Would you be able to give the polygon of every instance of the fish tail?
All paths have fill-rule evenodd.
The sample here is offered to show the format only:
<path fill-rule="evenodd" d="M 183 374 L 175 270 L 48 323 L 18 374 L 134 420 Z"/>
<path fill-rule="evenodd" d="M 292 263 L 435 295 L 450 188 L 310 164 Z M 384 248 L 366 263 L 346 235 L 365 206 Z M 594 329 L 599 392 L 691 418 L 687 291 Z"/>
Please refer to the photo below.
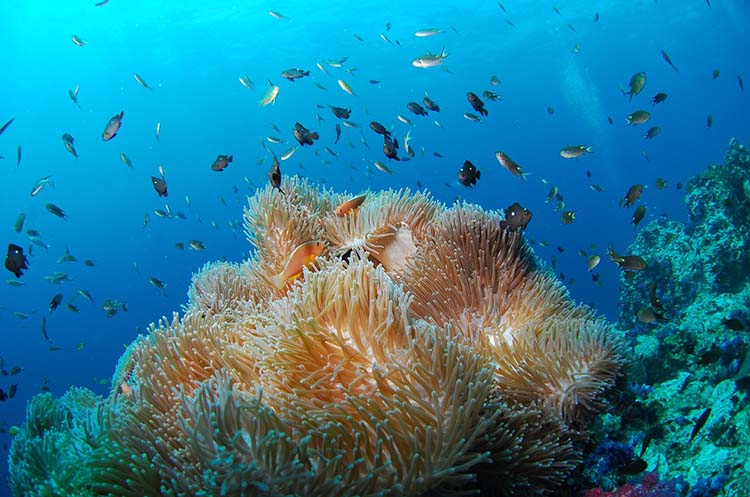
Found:
<path fill-rule="evenodd" d="M 584 150 L 585 150 L 586 153 L 593 153 L 592 148 L 592 146 L 586 146 Z"/>
<path fill-rule="evenodd" d="M 313 132 L 310 136 L 313 140 L 317 140 L 319 139 L 319 135 L 318 132 Z"/>
<path fill-rule="evenodd" d="M 530 174 L 531 173 L 525 172 L 519 169 L 520 176 L 522 180 L 522 181 L 526 182 L 526 176 Z"/>

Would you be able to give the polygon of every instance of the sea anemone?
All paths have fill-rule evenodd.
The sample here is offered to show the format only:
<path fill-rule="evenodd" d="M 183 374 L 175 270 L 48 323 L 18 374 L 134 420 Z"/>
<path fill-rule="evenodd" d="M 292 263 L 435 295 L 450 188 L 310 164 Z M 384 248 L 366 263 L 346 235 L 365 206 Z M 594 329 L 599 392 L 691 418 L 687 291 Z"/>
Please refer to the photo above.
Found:
<path fill-rule="evenodd" d="M 165 496 L 197 495 L 416 496 L 479 490 L 487 495 L 548 494 L 560 485 L 580 458 L 571 433 L 585 428 L 586 415 L 600 408 L 601 393 L 611 384 L 622 362 L 604 324 L 587 310 L 574 305 L 561 285 L 538 264 L 520 233 L 504 229 L 498 215 L 467 204 L 447 209 L 424 194 L 405 191 L 370 193 L 362 204 L 340 216 L 334 211 L 345 196 L 317 190 L 302 179 L 287 179 L 282 187 L 286 194 L 266 187 L 249 200 L 244 223 L 256 252 L 243 264 L 208 264 L 194 277 L 183 317 L 163 318 L 129 346 L 118 364 L 107 400 L 72 392 L 64 397 L 64 417 L 46 413 L 60 411 L 49 395 L 36 397 L 12 448 L 11 469 L 14 495 L 37 494 L 36 490 L 59 488 L 72 495 Z M 323 241 L 327 250 L 280 288 L 270 284 L 296 246 L 315 240 Z"/>

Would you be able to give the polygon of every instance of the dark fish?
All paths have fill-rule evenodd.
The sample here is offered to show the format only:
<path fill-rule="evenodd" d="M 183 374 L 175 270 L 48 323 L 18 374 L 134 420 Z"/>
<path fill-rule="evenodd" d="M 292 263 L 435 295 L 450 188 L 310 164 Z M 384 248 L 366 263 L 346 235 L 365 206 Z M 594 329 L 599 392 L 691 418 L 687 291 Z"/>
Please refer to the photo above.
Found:
<path fill-rule="evenodd" d="M 641 205 L 636 208 L 632 217 L 632 223 L 635 229 L 644 217 L 646 213 L 646 207 L 645 205 Z"/>
<path fill-rule="evenodd" d="M 548 106 L 547 108 L 547 112 L 549 115 L 553 115 L 555 111 L 553 107 L 552 106 Z"/>
<path fill-rule="evenodd" d="M 23 274 L 23 270 L 28 270 L 28 259 L 23 253 L 23 248 L 17 245 L 11 243 L 9 244 L 5 261 L 5 267 L 10 271 L 18 278 Z"/>
<path fill-rule="evenodd" d="M 410 102 L 408 103 L 407 104 L 407 108 L 412 112 L 417 115 L 423 116 L 427 116 L 428 114 L 426 110 L 419 104 L 415 102 Z"/>
<path fill-rule="evenodd" d="M 398 144 L 398 140 L 391 140 L 390 136 L 384 136 L 384 143 L 383 150 L 386 157 L 400 161 L 400 159 L 397 154 Z"/>
<path fill-rule="evenodd" d="M 623 270 L 632 272 L 633 271 L 641 271 L 646 269 L 647 265 L 645 261 L 642 257 L 635 255 L 628 255 L 622 256 L 616 253 L 613 247 L 611 245 L 608 249 L 608 255 L 610 260 Z"/>
<path fill-rule="evenodd" d="M 511 231 L 525 230 L 526 227 L 532 218 L 532 214 L 530 210 L 523 208 L 517 201 L 505 209 L 505 219 L 499 223 L 502 228 Z"/>
<path fill-rule="evenodd" d="M 14 225 L 14 230 L 18 233 L 19 233 L 23 230 L 23 226 L 26 219 L 26 215 L 22 211 L 18 216 L 16 221 Z"/>
<path fill-rule="evenodd" d="M 664 60 L 677 72 L 679 72 L 679 70 L 674 64 L 671 59 L 669 55 L 665 50 L 661 50 L 661 53 Z"/>
<path fill-rule="evenodd" d="M 458 173 L 458 181 L 463 185 L 470 188 L 477 183 L 477 180 L 480 179 L 481 171 L 480 172 L 470 160 L 466 160 L 461 168 Z"/>
<path fill-rule="evenodd" d="M 569 23 L 567 25 L 571 31 L 576 32 L 577 32 L 573 25 Z"/>
<path fill-rule="evenodd" d="M 744 83 L 743 79 L 739 74 L 737 77 L 738 83 L 740 90 L 744 92 Z M 1 134 L 5 127 L 3 127 L 1 131 L 0 129 L 0 134 Z"/>
<path fill-rule="evenodd" d="M 375 132 L 385 137 L 389 137 L 390 139 L 391 134 L 383 125 L 375 121 L 373 121 L 369 123 L 370 128 Z"/>
<path fill-rule="evenodd" d="M 233 155 L 218 155 L 218 156 L 213 163 L 211 167 L 214 171 L 220 172 L 224 170 L 231 163 L 233 159 Z"/>
<path fill-rule="evenodd" d="M 739 318 L 734 317 L 732 318 L 726 318 L 721 321 L 723 325 L 730 330 L 735 331 L 741 331 L 745 330 L 745 323 Z"/>
<path fill-rule="evenodd" d="M 701 429 L 705 424 L 711 412 L 711 408 L 709 407 L 704 410 L 696 421 L 690 436 L 689 441 L 690 442 L 692 441 Z"/>
<path fill-rule="evenodd" d="M 423 102 L 426 108 L 434 112 L 439 112 L 440 108 L 438 104 L 432 100 L 428 95 L 423 98 Z"/>
<path fill-rule="evenodd" d="M 381 82 L 378 80 L 369 80 L 369 83 L 375 85 L 379 84 Z"/>
<path fill-rule="evenodd" d="M 712 79 L 717 79 L 720 75 L 720 70 L 717 68 L 712 71 Z"/>
<path fill-rule="evenodd" d="M 598 22 L 600 18 L 600 14 L 597 12 L 596 12 L 593 19 L 593 22 Z"/>
<path fill-rule="evenodd" d="M 278 160 L 275 154 L 273 158 L 273 163 L 271 168 L 268 174 L 270 182 L 273 188 L 278 189 L 284 195 L 284 191 L 280 188 L 282 178 L 280 169 L 280 165 Z"/>
<path fill-rule="evenodd" d="M 642 184 L 636 184 L 631 186 L 628 190 L 626 194 L 621 201 L 621 204 L 625 207 L 631 207 L 638 199 L 641 195 L 643 191 L 644 187 Z"/>
<path fill-rule="evenodd" d="M 668 98 L 668 94 L 666 93 L 660 92 L 655 95 L 651 100 L 652 104 L 658 104 L 663 102 Z"/>
<path fill-rule="evenodd" d="M 651 139 L 658 135 L 660 131 L 660 127 L 656 126 L 649 128 L 645 134 L 644 135 L 645 139 Z"/>
<path fill-rule="evenodd" d="M 67 220 L 67 216 L 62 209 L 55 205 L 55 204 L 50 203 L 45 206 L 48 211 L 54 215 L 61 218 L 65 220 Z"/>
<path fill-rule="evenodd" d="M 121 126 L 121 122 L 124 115 L 124 111 L 121 111 L 119 114 L 114 116 L 108 121 L 102 134 L 102 138 L 104 141 L 108 141 L 115 137 Z"/>
<path fill-rule="evenodd" d="M 5 402 L 8 398 L 8 396 L 5 391 L 1 388 L 0 389 L 0 402 Z"/>
<path fill-rule="evenodd" d="M 20 167 L 20 165 L 22 157 L 22 149 L 21 145 L 18 145 L 17 150 L 17 167 Z"/>
<path fill-rule="evenodd" d="M 5 123 L 1 128 L 0 126 L 0 134 L 1 136 L 14 121 L 15 118 L 11 118 L 10 120 Z"/>
<path fill-rule="evenodd" d="M 168 197 L 167 184 L 164 178 L 154 177 L 156 176 L 151 176 L 152 184 L 159 197 Z"/>
<path fill-rule="evenodd" d="M 301 146 L 308 145 L 312 145 L 314 140 L 318 140 L 319 136 L 317 132 L 311 132 L 297 121 L 293 130 L 293 133 L 298 142 Z"/>
<path fill-rule="evenodd" d="M 332 106 L 331 109 L 333 113 L 337 118 L 342 119 L 350 119 L 351 109 L 342 108 L 340 107 Z"/>
<path fill-rule="evenodd" d="M 335 144 L 337 144 L 340 138 L 341 134 L 341 127 L 338 123 L 335 125 L 336 133 L 336 137 L 334 143 Z"/>
<path fill-rule="evenodd" d="M 707 128 L 711 128 L 713 123 L 713 118 L 711 114 L 708 114 L 706 120 L 706 126 Z"/>
<path fill-rule="evenodd" d="M 12 398 L 11 399 L 15 397 L 17 390 L 17 384 L 11 384 L 9 388 L 8 394 L 8 398 Z"/>
<path fill-rule="evenodd" d="M 297 68 L 294 68 L 283 71 L 281 74 L 282 77 L 292 82 L 297 79 L 310 75 L 310 72 Z"/>
<path fill-rule="evenodd" d="M 622 475 L 633 475 L 638 474 L 646 470 L 649 464 L 641 458 L 636 458 L 634 459 L 618 469 L 618 473 Z"/>
<path fill-rule="evenodd" d="M 476 94 L 472 92 L 467 92 L 467 98 L 473 109 L 480 114 L 484 116 L 488 115 L 488 111 L 484 108 L 484 103 Z"/>
<path fill-rule="evenodd" d="M 61 303 L 63 299 L 63 295 L 62 293 L 58 293 L 53 297 L 48 306 L 49 312 L 53 312 L 54 311 L 58 308 Z"/>
<path fill-rule="evenodd" d="M 103 0 L 96 3 L 95 2 L 95 7 L 100 7 L 105 5 L 109 3 L 109 0 Z"/>

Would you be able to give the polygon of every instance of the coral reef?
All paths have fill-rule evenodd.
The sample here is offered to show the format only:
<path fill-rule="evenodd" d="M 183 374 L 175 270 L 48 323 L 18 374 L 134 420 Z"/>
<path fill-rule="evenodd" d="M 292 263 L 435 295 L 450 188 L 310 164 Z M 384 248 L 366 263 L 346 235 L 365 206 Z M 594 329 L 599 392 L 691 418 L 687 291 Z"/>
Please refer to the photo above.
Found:
<path fill-rule="evenodd" d="M 639 440 L 650 440 L 643 457 L 651 470 L 656 470 L 666 478 L 682 476 L 693 489 L 703 486 L 715 490 L 720 481 L 726 495 L 748 495 L 741 490 L 750 488 L 750 446 L 748 388 L 750 369 L 750 234 L 750 152 L 732 139 L 723 165 L 713 165 L 687 183 L 685 200 L 690 220 L 685 224 L 661 218 L 645 227 L 627 251 L 647 258 L 648 268 L 621 282 L 621 301 L 618 328 L 626 330 L 635 354 L 635 365 L 629 373 L 630 388 L 619 412 L 623 420 L 618 432 L 609 431 L 608 435 L 632 444 Z M 643 320 L 636 317 L 643 306 L 664 308 L 663 317 Z M 708 491 L 694 495 L 714 495 Z"/>
<path fill-rule="evenodd" d="M 208 264 L 193 279 L 183 317 L 164 318 L 130 345 L 116 367 L 110 395 L 103 399 L 76 388 L 57 401 L 48 394 L 35 397 L 13 443 L 9 462 L 13 495 L 141 496 L 411 496 L 477 493 L 496 496 L 547 495 L 559 488 L 582 458 L 581 438 L 623 365 L 619 342 L 589 308 L 577 307 L 551 273 L 539 266 L 520 233 L 503 228 L 501 216 L 467 204 L 446 208 L 423 193 L 404 191 L 369 192 L 364 202 L 351 211 L 335 208 L 349 197 L 317 189 L 302 179 L 285 179 L 282 194 L 269 186 L 250 197 L 245 214 L 246 233 L 255 250 L 247 262 Z M 296 248 L 313 241 L 324 246 L 323 254 L 296 260 Z"/>

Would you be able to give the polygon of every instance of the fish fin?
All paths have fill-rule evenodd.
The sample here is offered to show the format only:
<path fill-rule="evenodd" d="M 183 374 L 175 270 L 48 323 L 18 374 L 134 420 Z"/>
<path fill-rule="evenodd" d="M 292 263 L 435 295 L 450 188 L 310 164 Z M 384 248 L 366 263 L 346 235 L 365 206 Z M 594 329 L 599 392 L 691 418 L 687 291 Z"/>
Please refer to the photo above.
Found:
<path fill-rule="evenodd" d="M 119 115 L 119 119 L 122 119 L 124 116 L 124 111 L 121 111 Z"/>
<path fill-rule="evenodd" d="M 286 283 L 286 281 L 283 276 L 283 272 L 281 272 L 271 277 L 271 282 L 274 287 L 278 290 L 284 289 L 283 288 Z"/>
<path fill-rule="evenodd" d="M 227 162 L 231 163 L 233 160 L 233 156 L 231 155 L 227 157 Z"/>

